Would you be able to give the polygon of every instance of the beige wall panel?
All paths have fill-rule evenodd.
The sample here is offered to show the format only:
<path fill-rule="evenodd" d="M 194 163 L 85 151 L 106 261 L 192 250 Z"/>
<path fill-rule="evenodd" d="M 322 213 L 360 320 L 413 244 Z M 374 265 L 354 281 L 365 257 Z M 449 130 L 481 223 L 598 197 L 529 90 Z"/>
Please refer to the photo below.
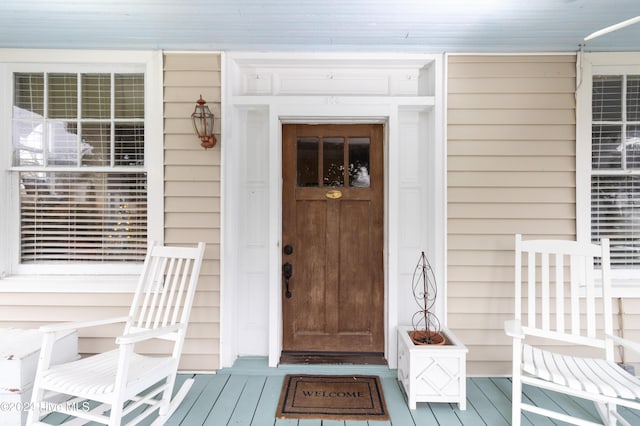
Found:
<path fill-rule="evenodd" d="M 192 312 L 191 322 L 199 325 L 198 333 L 189 335 L 185 343 L 185 350 L 180 369 L 193 370 L 214 370 L 218 368 L 219 332 L 220 212 L 220 148 L 221 144 L 220 125 L 221 79 L 220 55 L 213 53 L 165 53 L 164 58 L 164 69 L 165 223 L 165 242 L 177 244 L 188 244 L 199 241 L 208 242 L 196 299 L 199 304 Z M 213 149 L 204 150 L 195 134 L 190 118 L 196 102 L 201 94 L 216 117 L 214 129 L 218 143 Z"/>
<path fill-rule="evenodd" d="M 449 56 L 448 72 L 448 240 L 448 324 L 469 347 L 468 370 L 471 375 L 510 375 L 511 347 L 503 329 L 504 321 L 512 317 L 514 309 L 513 288 L 514 233 L 522 233 L 528 237 L 575 238 L 575 105 L 573 94 L 575 87 L 575 55 L 484 56 Z"/>

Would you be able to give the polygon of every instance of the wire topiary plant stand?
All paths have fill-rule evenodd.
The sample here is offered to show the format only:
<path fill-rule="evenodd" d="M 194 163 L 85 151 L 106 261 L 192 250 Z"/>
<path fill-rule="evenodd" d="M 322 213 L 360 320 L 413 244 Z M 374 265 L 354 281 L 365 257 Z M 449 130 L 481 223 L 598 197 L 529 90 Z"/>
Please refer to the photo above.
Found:
<path fill-rule="evenodd" d="M 442 325 L 434 312 L 434 308 L 437 295 L 437 286 L 434 273 L 423 251 L 413 274 L 413 295 L 420 309 L 413 316 L 411 326 L 398 326 L 398 378 L 407 395 L 409 408 L 416 409 L 417 402 L 440 402 L 457 403 L 460 410 L 466 410 L 466 356 L 468 349 L 452 332 Z"/>

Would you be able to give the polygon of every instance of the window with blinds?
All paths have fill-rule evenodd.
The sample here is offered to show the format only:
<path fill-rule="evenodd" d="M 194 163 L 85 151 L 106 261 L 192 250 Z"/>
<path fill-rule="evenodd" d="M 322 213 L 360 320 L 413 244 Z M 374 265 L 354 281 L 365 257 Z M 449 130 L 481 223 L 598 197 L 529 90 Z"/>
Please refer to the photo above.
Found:
<path fill-rule="evenodd" d="M 144 259 L 147 237 L 147 174 L 145 170 L 145 118 L 144 73 L 15 73 L 12 122 L 13 146 L 13 170 L 17 173 L 20 198 L 20 263 L 101 262 L 138 262 Z"/>
<path fill-rule="evenodd" d="M 592 239 L 598 242 L 602 237 L 611 238 L 611 247 L 612 267 L 624 269 L 640 268 L 640 75 L 593 76 L 592 97 L 592 152 L 591 195 L 591 223 Z"/>

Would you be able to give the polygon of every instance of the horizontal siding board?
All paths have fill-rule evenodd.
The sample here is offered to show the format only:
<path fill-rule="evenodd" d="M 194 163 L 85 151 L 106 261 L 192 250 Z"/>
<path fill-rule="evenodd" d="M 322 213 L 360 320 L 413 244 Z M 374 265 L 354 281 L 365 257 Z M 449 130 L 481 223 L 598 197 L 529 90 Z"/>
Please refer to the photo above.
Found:
<path fill-rule="evenodd" d="M 457 186 L 448 188 L 447 196 L 449 205 L 463 202 L 488 203 L 498 203 L 502 202 L 546 204 L 549 203 L 575 202 L 575 189 L 570 187 L 552 188 L 548 187 L 542 188 L 530 188 L 525 192 L 518 188 L 506 187 L 508 188 L 467 187 Z"/>
<path fill-rule="evenodd" d="M 571 110 L 524 109 L 497 109 L 489 110 L 470 108 L 463 109 L 448 110 L 448 123 L 450 127 L 459 124 L 469 125 L 473 124 L 482 126 L 499 124 L 518 125 L 558 125 L 575 124 L 575 113 Z"/>
<path fill-rule="evenodd" d="M 165 196 L 177 197 L 184 196 L 195 196 L 220 197 L 220 182 L 194 181 L 189 182 L 183 181 L 173 181 L 165 183 Z"/>
<path fill-rule="evenodd" d="M 451 140 L 516 140 L 522 139 L 533 140 L 575 140 L 575 126 L 570 124 L 529 125 L 504 123 L 506 124 L 496 125 L 461 124 L 448 126 L 448 139 Z"/>
<path fill-rule="evenodd" d="M 535 203 L 526 203 L 514 204 L 506 203 L 481 204 L 475 203 L 449 203 L 448 208 L 449 218 L 466 218 L 469 214 L 469 209 L 473 209 L 475 217 L 480 219 L 493 218 L 526 219 L 552 219 L 575 218 L 575 208 L 568 204 L 553 204 L 547 203 L 543 205 Z"/>
<path fill-rule="evenodd" d="M 464 79 L 448 79 L 448 89 L 449 93 L 465 93 L 478 94 L 476 93 L 499 94 L 507 93 L 534 94 L 549 93 L 553 94 L 562 93 L 571 94 L 575 93 L 575 77 L 549 78 L 544 77 L 523 79 L 503 77 L 504 78 Z"/>
<path fill-rule="evenodd" d="M 448 256 L 448 262 L 450 266 L 467 266 L 469 265 L 478 266 L 493 265 L 490 267 L 495 268 L 503 266 L 509 266 L 511 274 L 514 260 L 513 250 L 490 250 L 467 250 L 459 247 Z M 485 291 L 484 287 L 480 287 L 485 283 L 478 282 L 478 291 Z M 457 284 L 449 279 L 448 286 Z M 514 277 L 510 275 L 506 280 L 510 282 Z M 492 282 L 492 284 L 500 285 L 500 282 Z"/>
<path fill-rule="evenodd" d="M 205 86 L 219 86 L 221 75 L 220 71 L 216 71 L 209 69 L 205 70 L 171 70 L 171 72 L 165 72 L 164 77 L 164 84 L 173 88 L 180 87 L 189 88 L 194 87 L 199 88 Z M 198 99 L 197 97 L 194 102 Z"/>
<path fill-rule="evenodd" d="M 169 53 L 164 56 L 164 60 L 163 67 L 165 71 L 182 71 L 186 70 L 191 71 L 202 71 L 219 70 L 221 67 L 221 59 L 220 55 L 213 55 L 208 53 L 204 54 L 200 53 L 184 53 L 180 54 L 176 53 Z"/>
<path fill-rule="evenodd" d="M 450 65 L 455 64 L 466 64 L 485 63 L 494 64 L 497 66 L 502 63 L 508 63 L 516 61 L 519 63 L 526 63 L 530 62 L 537 63 L 559 63 L 563 62 L 575 64 L 575 55 L 520 55 L 516 56 L 512 55 L 483 55 L 479 56 L 471 55 L 459 55 L 453 54 L 448 57 Z"/>
<path fill-rule="evenodd" d="M 560 220 L 530 219 L 498 218 L 487 219 L 485 218 L 469 218 L 463 219 L 451 218 L 449 221 L 449 234 L 473 234 L 484 235 L 507 234 L 513 235 L 524 230 L 531 232 L 539 233 L 545 231 L 551 234 L 558 234 L 570 229 L 575 233 L 575 221 L 569 218 Z"/>
<path fill-rule="evenodd" d="M 450 140 L 448 144 L 448 156 L 471 155 L 477 156 L 488 155 L 497 157 L 504 156 L 545 156 L 549 157 L 556 156 L 575 156 L 575 142 L 571 140 L 535 140 L 520 139 L 516 140 Z"/>
<path fill-rule="evenodd" d="M 164 99 L 166 103 L 171 103 L 175 102 L 182 103 L 191 103 L 195 108 L 195 103 L 201 95 L 206 100 L 208 105 L 212 106 L 220 103 L 221 94 L 221 90 L 219 85 L 214 86 L 210 85 L 209 86 L 193 87 L 165 87 L 164 92 Z"/>
<path fill-rule="evenodd" d="M 537 157 L 531 156 L 523 157 L 463 156 L 450 156 L 448 160 L 448 169 L 450 172 L 463 171 L 467 172 L 472 171 L 481 171 L 520 172 L 532 171 L 535 172 L 563 172 L 575 170 L 575 159 L 571 157 Z"/>
<path fill-rule="evenodd" d="M 187 165 L 172 165 L 165 168 L 165 181 L 220 181 L 220 165 L 219 164 L 208 167 L 191 167 Z"/>
<path fill-rule="evenodd" d="M 448 172 L 447 179 L 450 187 L 490 187 L 509 188 L 513 187 L 518 188 L 575 188 L 575 172 L 560 172 L 508 171 L 507 172 L 497 171 L 491 172 L 471 171 Z"/>
<path fill-rule="evenodd" d="M 181 212 L 192 213 L 219 212 L 220 206 L 220 197 L 202 197 L 198 196 L 190 197 L 182 196 L 180 197 L 170 197 L 165 200 L 165 213 L 177 213 Z"/>
<path fill-rule="evenodd" d="M 202 228 L 198 229 L 190 228 L 184 228 L 174 229 L 165 229 L 165 239 L 176 241 L 183 240 L 192 241 L 194 240 L 217 244 L 220 239 L 220 233 L 219 229 L 213 228 Z"/>
<path fill-rule="evenodd" d="M 209 169 L 209 173 L 214 171 L 217 169 L 211 168 L 212 164 L 220 164 L 220 149 L 215 149 L 205 150 L 201 147 L 200 150 L 194 150 L 190 151 L 182 150 L 165 150 L 165 166 L 184 166 L 189 165 L 192 167 L 199 167 L 203 166 Z M 216 180 L 220 180 L 219 175 Z"/>
<path fill-rule="evenodd" d="M 215 228 L 220 228 L 220 213 L 201 212 L 201 213 L 190 212 L 186 213 L 183 212 L 179 213 L 167 213 L 165 216 L 165 226 L 169 228 L 180 227 L 189 227 L 200 228 L 213 226 Z"/>
<path fill-rule="evenodd" d="M 571 93 L 505 93 L 501 94 L 489 93 L 478 93 L 474 94 L 464 93 L 449 94 L 447 101 L 448 115 L 454 110 L 464 109 L 485 110 L 537 110 L 541 109 L 552 110 L 572 109 L 575 105 L 575 96 Z"/>
<path fill-rule="evenodd" d="M 450 62 L 448 69 L 448 78 L 452 80 L 460 78 L 468 79 L 497 78 L 518 78 L 520 79 L 541 78 L 575 77 L 576 72 L 575 63 L 567 61 L 557 61 L 552 58 L 547 58 L 537 57 L 538 61 L 521 61 L 520 57 L 515 61 L 509 61 L 493 62 L 487 57 L 485 61 L 469 62 L 460 64 L 455 62 Z"/>

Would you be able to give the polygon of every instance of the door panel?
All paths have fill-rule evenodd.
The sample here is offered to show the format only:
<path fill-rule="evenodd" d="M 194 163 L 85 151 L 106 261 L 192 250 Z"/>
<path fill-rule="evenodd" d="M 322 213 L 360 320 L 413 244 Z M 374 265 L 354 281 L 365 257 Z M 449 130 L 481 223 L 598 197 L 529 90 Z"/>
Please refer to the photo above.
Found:
<path fill-rule="evenodd" d="M 382 125 L 283 125 L 283 245 L 292 245 L 292 253 L 283 255 L 283 261 L 292 263 L 293 273 L 289 281 L 291 297 L 286 297 L 283 287 L 283 350 L 290 351 L 383 352 L 384 343 L 383 222 L 383 188 Z"/>

